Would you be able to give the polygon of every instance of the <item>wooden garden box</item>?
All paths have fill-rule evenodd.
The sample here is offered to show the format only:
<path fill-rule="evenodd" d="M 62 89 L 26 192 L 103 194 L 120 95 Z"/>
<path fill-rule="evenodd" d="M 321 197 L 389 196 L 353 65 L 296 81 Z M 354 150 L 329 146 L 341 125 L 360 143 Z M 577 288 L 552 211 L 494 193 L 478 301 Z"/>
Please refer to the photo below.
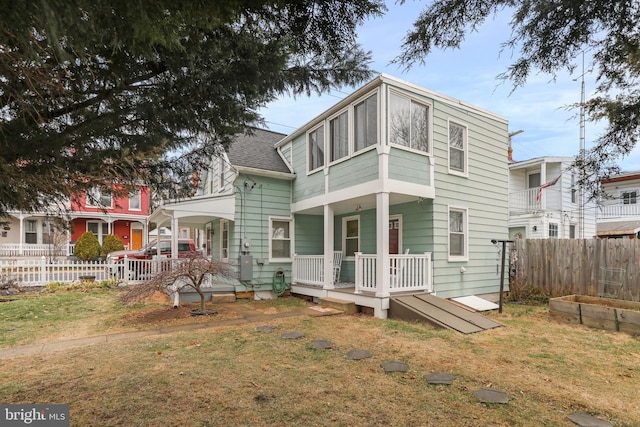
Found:
<path fill-rule="evenodd" d="M 576 324 L 581 324 L 600 329 L 625 332 L 634 335 L 640 335 L 640 302 L 635 302 L 608 298 L 572 295 L 551 299 L 549 303 L 549 311 L 550 317 L 558 321 Z"/>

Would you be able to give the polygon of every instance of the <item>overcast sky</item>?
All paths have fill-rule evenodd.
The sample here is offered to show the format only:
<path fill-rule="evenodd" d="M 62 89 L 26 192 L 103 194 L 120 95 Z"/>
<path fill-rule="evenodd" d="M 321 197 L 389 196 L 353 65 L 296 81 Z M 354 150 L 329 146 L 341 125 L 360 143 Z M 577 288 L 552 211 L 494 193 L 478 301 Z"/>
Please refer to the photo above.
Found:
<path fill-rule="evenodd" d="M 572 156 L 577 154 L 580 144 L 579 110 L 566 110 L 566 106 L 581 101 L 581 66 L 572 77 L 565 72 L 554 81 L 547 75 L 532 75 L 526 85 L 512 92 L 511 83 L 498 81 L 497 75 L 505 71 L 514 59 L 509 52 L 500 52 L 501 44 L 510 36 L 509 14 L 504 13 L 489 19 L 477 33 L 469 34 L 460 50 L 434 51 L 423 65 L 414 65 L 409 71 L 390 63 L 399 54 L 403 38 L 426 3 L 408 0 L 403 6 L 395 5 L 393 0 L 388 0 L 389 11 L 381 18 L 369 21 L 358 30 L 359 40 L 365 50 L 371 50 L 373 58 L 372 69 L 379 73 L 385 73 L 504 116 L 509 120 L 509 131 L 525 130 L 513 138 L 514 160 L 523 160 L 543 156 Z M 284 98 L 269 105 L 262 113 L 269 129 L 289 134 L 323 112 L 356 88 L 346 88 L 320 97 L 301 97 L 296 100 Z M 589 149 L 606 124 L 585 122 L 585 147 Z M 630 156 L 619 162 L 623 170 L 640 170 L 640 149 L 636 148 Z M 585 73 L 585 92 L 588 99 L 595 87 L 594 74 L 587 69 Z M 582 63 L 581 58 L 575 58 L 578 64 Z"/>

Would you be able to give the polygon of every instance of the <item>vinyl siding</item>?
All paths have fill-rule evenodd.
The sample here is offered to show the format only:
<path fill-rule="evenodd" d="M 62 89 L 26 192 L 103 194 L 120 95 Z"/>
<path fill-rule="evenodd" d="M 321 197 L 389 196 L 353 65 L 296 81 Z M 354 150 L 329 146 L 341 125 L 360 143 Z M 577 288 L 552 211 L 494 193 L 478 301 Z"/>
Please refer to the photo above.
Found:
<path fill-rule="evenodd" d="M 330 166 L 329 173 L 329 190 L 334 191 L 370 181 L 376 180 L 379 176 L 378 169 L 378 158 L 377 151 L 374 149 L 362 153 L 336 164 Z"/>
<path fill-rule="evenodd" d="M 428 156 L 419 154 L 398 148 L 392 147 L 390 152 L 389 161 L 389 178 L 401 181 L 410 182 L 425 185 L 431 185 L 430 180 L 430 165 Z"/>

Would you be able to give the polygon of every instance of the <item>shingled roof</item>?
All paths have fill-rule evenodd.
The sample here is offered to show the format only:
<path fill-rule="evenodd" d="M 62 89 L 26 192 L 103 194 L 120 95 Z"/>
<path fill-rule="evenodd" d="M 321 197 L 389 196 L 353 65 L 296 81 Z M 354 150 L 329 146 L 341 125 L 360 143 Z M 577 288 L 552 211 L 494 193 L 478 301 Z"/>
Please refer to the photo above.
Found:
<path fill-rule="evenodd" d="M 231 145 L 228 154 L 229 159 L 232 165 L 237 167 L 239 166 L 278 172 L 287 173 L 291 173 L 291 171 L 277 152 L 273 145 L 286 136 L 285 134 L 262 129 L 253 129 L 252 134 L 240 134 Z"/>

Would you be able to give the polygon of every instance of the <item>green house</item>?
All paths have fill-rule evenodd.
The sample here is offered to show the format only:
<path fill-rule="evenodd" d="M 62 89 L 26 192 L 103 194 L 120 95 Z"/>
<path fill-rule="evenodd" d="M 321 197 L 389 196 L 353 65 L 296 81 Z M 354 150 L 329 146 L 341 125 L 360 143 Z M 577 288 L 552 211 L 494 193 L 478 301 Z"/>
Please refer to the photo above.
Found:
<path fill-rule="evenodd" d="M 208 254 L 238 265 L 238 282 L 233 285 L 236 291 L 253 291 L 257 297 L 271 297 L 283 280 L 292 293 L 318 298 L 331 296 L 373 309 L 375 316 L 386 318 L 390 298 L 399 294 L 429 292 L 442 297 L 495 294 L 499 289 L 497 250 L 490 240 L 508 238 L 508 168 L 507 163 L 508 121 L 499 115 L 386 75 L 382 74 L 288 136 L 263 130 L 238 138 L 227 153 L 213 160 L 210 169 L 199 176 L 200 191 L 190 200 L 172 203 L 165 202 L 150 219 L 172 221 L 173 227 L 190 226 L 202 230 Z"/>

